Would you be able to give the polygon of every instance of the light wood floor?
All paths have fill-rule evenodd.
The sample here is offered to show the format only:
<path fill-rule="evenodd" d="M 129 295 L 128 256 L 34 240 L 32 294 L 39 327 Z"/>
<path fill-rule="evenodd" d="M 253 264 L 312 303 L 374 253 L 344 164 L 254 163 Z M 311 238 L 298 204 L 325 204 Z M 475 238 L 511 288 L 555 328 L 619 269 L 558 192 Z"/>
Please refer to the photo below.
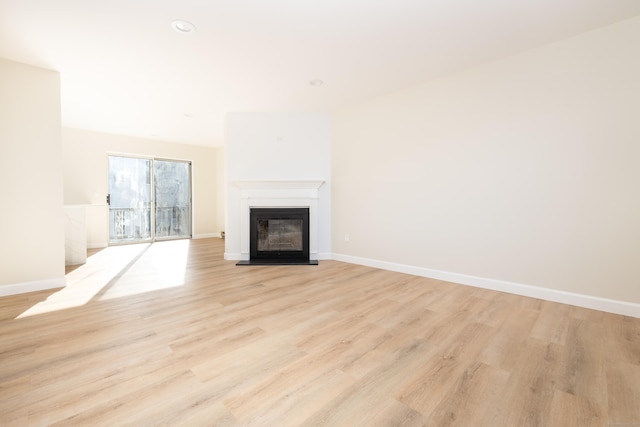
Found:
<path fill-rule="evenodd" d="M 321 261 L 319 266 L 239 267 L 222 259 L 223 243 L 219 238 L 106 248 L 91 255 L 87 264 L 68 272 L 69 285 L 66 289 L 0 298 L 0 426 L 63 425 L 353 426 L 640 426 L 640 320 L 517 296 L 332 261 Z"/>

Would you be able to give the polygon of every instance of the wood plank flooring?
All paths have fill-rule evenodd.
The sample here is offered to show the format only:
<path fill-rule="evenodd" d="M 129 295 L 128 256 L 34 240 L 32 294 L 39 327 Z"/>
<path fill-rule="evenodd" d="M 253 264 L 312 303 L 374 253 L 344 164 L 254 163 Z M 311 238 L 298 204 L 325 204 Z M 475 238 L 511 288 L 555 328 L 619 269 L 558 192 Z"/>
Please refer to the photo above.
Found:
<path fill-rule="evenodd" d="M 333 261 L 321 261 L 319 266 L 236 267 L 233 262 L 223 260 L 223 241 L 216 238 L 113 247 L 92 253 L 85 265 L 68 271 L 65 289 L 0 298 L 0 426 L 88 425 L 95 426 L 131 425 L 252 426 L 640 426 L 640 320 L 622 316 Z"/>

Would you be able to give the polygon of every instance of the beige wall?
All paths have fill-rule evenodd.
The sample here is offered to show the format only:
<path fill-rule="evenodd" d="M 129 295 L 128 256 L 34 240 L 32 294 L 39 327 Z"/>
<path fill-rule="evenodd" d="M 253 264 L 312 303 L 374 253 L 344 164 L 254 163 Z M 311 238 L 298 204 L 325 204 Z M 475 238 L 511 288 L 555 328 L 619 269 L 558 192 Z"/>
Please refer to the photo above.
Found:
<path fill-rule="evenodd" d="M 339 254 L 510 282 L 640 304 L 640 38 L 640 17 L 569 39 L 366 103 L 334 115 L 332 149 L 333 209 L 332 224 L 333 252 Z"/>
<path fill-rule="evenodd" d="M 89 204 L 99 205 L 88 209 L 87 216 L 88 229 L 87 236 L 89 246 L 98 246 L 105 245 L 108 239 L 108 219 L 105 201 L 108 187 L 107 176 L 107 154 L 113 154 L 156 157 L 192 161 L 193 207 L 193 234 L 194 238 L 211 236 L 223 230 L 224 219 L 220 215 L 223 196 L 220 192 L 220 165 L 221 149 L 216 148 L 173 143 L 100 133 L 77 129 L 63 128 L 62 135 L 64 183 L 64 200 L 66 205 Z"/>
<path fill-rule="evenodd" d="M 0 294 L 15 293 L 15 285 L 26 291 L 60 286 L 64 286 L 64 228 L 62 172 L 60 168 L 61 154 L 60 131 L 60 82 L 59 73 L 10 61 L 0 59 L 0 198 L 2 205 L 0 212 Z"/>

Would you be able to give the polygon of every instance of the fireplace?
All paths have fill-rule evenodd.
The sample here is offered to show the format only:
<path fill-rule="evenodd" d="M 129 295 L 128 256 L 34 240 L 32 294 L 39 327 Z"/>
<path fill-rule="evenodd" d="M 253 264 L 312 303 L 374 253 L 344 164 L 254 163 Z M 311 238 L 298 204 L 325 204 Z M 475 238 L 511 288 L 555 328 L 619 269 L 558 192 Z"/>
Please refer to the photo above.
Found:
<path fill-rule="evenodd" d="M 260 180 L 262 181 L 233 181 L 234 186 L 230 189 L 229 202 L 231 207 L 238 206 L 237 214 L 228 216 L 225 250 L 225 259 L 245 261 L 240 265 L 248 265 L 251 260 L 250 242 L 251 238 L 250 225 L 250 213 L 252 209 L 275 208 L 307 208 L 309 216 L 309 254 L 310 264 L 319 259 L 318 247 L 319 243 L 319 205 L 320 197 L 319 190 L 325 181 L 314 181 L 298 180 L 276 181 Z M 323 223 L 322 231 L 328 233 L 327 225 Z"/>
<path fill-rule="evenodd" d="M 249 217 L 250 251 L 250 259 L 246 261 L 241 261 L 236 265 L 302 264 L 311 265 L 317 265 L 317 260 L 310 260 L 309 253 L 309 208 L 303 207 L 287 208 L 279 207 L 277 208 L 251 208 Z"/>

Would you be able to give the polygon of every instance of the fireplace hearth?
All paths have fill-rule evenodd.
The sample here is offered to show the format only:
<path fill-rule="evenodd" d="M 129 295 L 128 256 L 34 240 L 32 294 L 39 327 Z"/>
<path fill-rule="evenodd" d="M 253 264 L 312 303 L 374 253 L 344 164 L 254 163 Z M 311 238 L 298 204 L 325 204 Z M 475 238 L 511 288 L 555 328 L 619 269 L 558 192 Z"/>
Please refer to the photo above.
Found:
<path fill-rule="evenodd" d="M 251 208 L 249 229 L 250 235 L 250 260 L 239 261 L 236 265 L 318 265 L 317 260 L 310 260 L 309 253 L 309 208 Z"/>

